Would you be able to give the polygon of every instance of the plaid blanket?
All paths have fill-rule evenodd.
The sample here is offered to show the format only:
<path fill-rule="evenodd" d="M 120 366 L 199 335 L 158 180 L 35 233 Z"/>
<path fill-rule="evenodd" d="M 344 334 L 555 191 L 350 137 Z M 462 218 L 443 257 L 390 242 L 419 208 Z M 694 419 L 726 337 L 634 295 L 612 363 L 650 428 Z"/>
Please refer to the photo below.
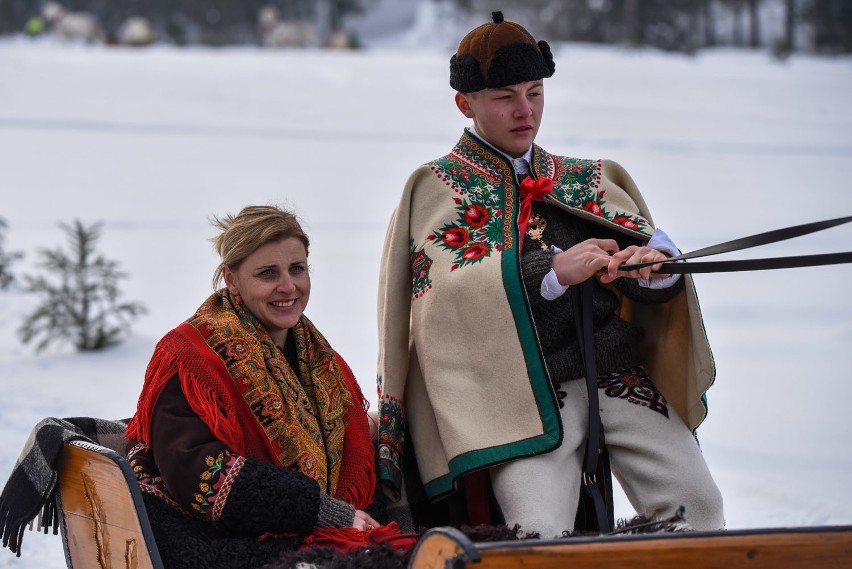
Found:
<path fill-rule="evenodd" d="M 56 497 L 59 461 L 65 443 L 74 440 L 84 440 L 109 448 L 123 455 L 126 441 L 124 435 L 128 420 L 109 420 L 81 417 L 60 419 L 51 417 L 43 419 L 33 429 L 22 451 L 0 496 L 0 533 L 3 545 L 20 556 L 24 530 L 37 515 L 41 514 L 37 529 L 43 529 L 46 534 L 52 526 L 54 535 L 58 533 L 59 523 Z"/>

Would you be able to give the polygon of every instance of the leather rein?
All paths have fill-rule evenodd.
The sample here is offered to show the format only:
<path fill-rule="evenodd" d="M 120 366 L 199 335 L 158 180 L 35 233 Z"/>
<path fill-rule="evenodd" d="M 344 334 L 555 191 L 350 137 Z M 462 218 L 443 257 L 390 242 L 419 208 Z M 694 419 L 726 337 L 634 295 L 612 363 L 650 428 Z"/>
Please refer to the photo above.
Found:
<path fill-rule="evenodd" d="M 852 262 L 852 252 L 847 252 L 739 260 L 692 262 L 678 262 L 687 260 L 741 250 L 778 242 L 828 229 L 852 221 L 852 216 L 809 223 L 756 234 L 700 249 L 667 259 L 655 273 L 671 274 L 730 272 L 778 269 L 839 264 Z M 619 266 L 620 271 L 629 271 L 658 264 L 658 261 Z"/>

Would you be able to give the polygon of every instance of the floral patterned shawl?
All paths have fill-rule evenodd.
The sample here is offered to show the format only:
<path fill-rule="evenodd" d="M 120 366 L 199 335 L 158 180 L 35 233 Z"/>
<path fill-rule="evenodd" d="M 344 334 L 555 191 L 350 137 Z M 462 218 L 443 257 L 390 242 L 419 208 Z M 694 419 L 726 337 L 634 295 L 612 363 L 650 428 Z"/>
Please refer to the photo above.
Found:
<path fill-rule="evenodd" d="M 348 367 L 304 314 L 292 330 L 297 348 L 299 374 L 292 369 L 265 329 L 248 309 L 237 303 L 225 288 L 208 297 L 192 317 L 167 334 L 159 343 L 149 365 L 137 412 L 128 426 L 127 435 L 150 445 L 151 416 L 158 397 L 166 382 L 177 373 L 183 391 L 193 409 L 214 433 L 232 452 L 296 469 L 316 480 L 322 491 L 364 509 L 372 500 L 375 483 L 374 454 L 365 410 L 366 402 Z"/>

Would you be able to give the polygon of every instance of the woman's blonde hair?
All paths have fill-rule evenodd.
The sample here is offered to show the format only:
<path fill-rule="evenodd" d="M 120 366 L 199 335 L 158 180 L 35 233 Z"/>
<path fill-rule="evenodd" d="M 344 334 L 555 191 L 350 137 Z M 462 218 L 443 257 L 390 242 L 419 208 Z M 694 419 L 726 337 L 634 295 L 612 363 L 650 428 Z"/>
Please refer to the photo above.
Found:
<path fill-rule="evenodd" d="M 309 239 L 294 214 L 275 206 L 246 206 L 236 216 L 229 214 L 221 218 L 214 216 L 211 223 L 222 231 L 211 240 L 221 260 L 213 276 L 213 288 L 218 288 L 224 277 L 223 269 L 226 267 L 235 272 L 244 260 L 260 247 L 268 243 L 292 237 L 300 239 L 304 245 L 307 254 L 309 247 Z"/>

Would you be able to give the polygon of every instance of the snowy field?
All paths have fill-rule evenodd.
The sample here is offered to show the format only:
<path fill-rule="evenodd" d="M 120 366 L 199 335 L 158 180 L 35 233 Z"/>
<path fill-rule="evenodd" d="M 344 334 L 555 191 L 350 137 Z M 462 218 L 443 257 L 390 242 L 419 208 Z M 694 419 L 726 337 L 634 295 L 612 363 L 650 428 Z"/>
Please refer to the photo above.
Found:
<path fill-rule="evenodd" d="M 371 402 L 375 404 L 377 274 L 385 227 L 408 175 L 417 165 L 446 153 L 467 123 L 454 107 L 448 82 L 448 50 L 384 48 L 355 53 L 154 48 L 145 50 L 73 47 L 8 39 L 0 44 L 0 216 L 8 221 L 5 249 L 27 253 L 15 272 L 33 272 L 37 249 L 66 245 L 57 222 L 104 222 L 100 251 L 131 275 L 124 282 L 124 299 L 144 302 L 148 309 L 124 344 L 99 354 L 77 354 L 61 347 L 36 355 L 14 333 L 36 300 L 13 290 L 0 292 L 0 476 L 4 483 L 33 424 L 47 416 L 127 417 L 133 412 L 147 361 L 158 338 L 189 315 L 210 292 L 215 262 L 209 216 L 237 212 L 243 205 L 273 203 L 296 207 L 311 237 L 312 298 L 307 313 L 350 363 Z M 558 72 L 546 82 L 546 111 L 538 142 L 551 151 L 588 158 L 608 157 L 625 165 L 643 191 L 656 219 L 685 251 L 787 225 L 852 214 L 852 105 L 852 60 L 796 57 L 782 64 L 763 54 L 719 50 L 694 57 L 565 44 L 554 48 Z M 717 383 L 709 392 L 710 416 L 698 432 L 705 454 L 725 497 L 728 528 L 852 524 L 852 499 L 848 379 L 852 364 L 852 304 L 849 299 L 850 265 L 818 268 L 696 276 L 705 322 L 718 365 Z M 60 538 L 27 532 L 21 559 L 0 550 L 0 567 L 64 568 Z M 852 250 L 852 226 L 727 258 Z M 629 505 L 619 496 L 616 516 L 632 516 Z"/>

